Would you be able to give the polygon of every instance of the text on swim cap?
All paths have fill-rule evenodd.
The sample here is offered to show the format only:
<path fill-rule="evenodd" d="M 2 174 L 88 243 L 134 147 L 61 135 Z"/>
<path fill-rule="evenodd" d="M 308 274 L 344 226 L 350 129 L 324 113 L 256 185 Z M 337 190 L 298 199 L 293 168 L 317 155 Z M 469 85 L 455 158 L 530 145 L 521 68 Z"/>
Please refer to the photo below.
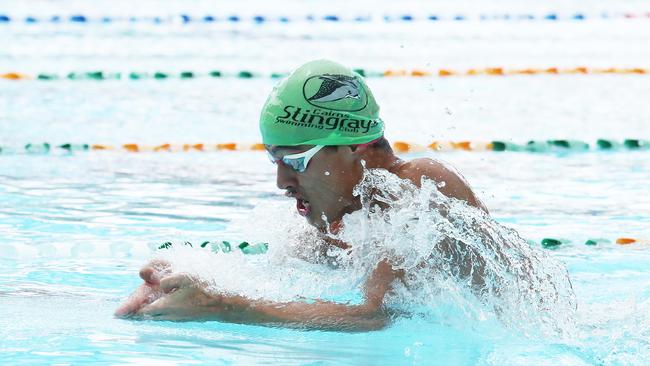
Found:
<path fill-rule="evenodd" d="M 379 125 L 378 120 L 368 119 L 368 120 L 348 118 L 351 116 L 344 113 L 332 112 L 318 109 L 306 110 L 296 106 L 286 105 L 283 110 L 286 114 L 276 117 L 276 123 L 282 123 L 294 126 L 303 127 L 332 130 L 336 129 L 347 132 L 368 133 L 373 128 Z"/>

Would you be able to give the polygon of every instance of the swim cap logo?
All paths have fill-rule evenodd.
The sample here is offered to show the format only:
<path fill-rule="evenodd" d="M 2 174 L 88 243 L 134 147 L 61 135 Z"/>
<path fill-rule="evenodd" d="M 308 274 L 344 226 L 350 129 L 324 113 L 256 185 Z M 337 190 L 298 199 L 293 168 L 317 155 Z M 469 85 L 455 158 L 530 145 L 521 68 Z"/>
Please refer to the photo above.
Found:
<path fill-rule="evenodd" d="M 362 84 L 357 76 L 350 76 L 335 74 L 324 74 L 313 76 L 308 78 L 303 85 L 303 95 L 306 101 L 313 106 L 325 109 L 352 112 L 359 111 L 363 109 L 367 106 L 368 100 L 367 94 Z"/>

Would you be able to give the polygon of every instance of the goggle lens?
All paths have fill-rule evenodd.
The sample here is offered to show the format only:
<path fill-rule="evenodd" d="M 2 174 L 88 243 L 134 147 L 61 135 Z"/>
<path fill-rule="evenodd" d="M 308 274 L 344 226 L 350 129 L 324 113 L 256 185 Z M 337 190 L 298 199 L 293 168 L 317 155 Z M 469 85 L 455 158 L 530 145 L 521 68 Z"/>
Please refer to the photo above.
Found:
<path fill-rule="evenodd" d="M 318 145 L 302 153 L 294 154 L 290 154 L 285 156 L 281 158 L 275 158 L 267 149 L 267 154 L 269 158 L 272 163 L 276 164 L 280 162 L 297 172 L 301 173 L 305 171 L 310 160 L 317 152 L 321 150 L 325 146 Z"/>
<path fill-rule="evenodd" d="M 305 171 L 306 167 L 304 163 L 305 162 L 305 158 L 303 157 L 299 157 L 301 158 L 295 158 L 291 159 L 285 158 L 282 159 L 282 162 L 290 167 L 294 170 L 301 173 Z"/>

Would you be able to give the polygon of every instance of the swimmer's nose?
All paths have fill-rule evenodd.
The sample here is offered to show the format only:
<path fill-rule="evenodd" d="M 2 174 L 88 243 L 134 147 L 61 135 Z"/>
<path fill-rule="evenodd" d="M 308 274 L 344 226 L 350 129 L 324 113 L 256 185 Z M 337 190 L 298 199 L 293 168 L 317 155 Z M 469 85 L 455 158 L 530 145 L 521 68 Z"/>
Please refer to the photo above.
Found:
<path fill-rule="evenodd" d="M 287 167 L 283 164 L 277 164 L 277 170 L 276 183 L 278 188 L 284 190 L 291 189 L 295 189 L 297 186 L 296 173 L 291 169 Z"/>

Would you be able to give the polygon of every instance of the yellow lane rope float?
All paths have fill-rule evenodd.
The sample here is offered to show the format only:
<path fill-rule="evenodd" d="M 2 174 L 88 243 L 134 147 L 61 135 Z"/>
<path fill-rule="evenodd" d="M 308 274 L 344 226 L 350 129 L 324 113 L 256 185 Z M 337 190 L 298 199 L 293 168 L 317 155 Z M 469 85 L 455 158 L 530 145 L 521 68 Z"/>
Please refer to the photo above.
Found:
<path fill-rule="evenodd" d="M 650 68 L 636 67 L 619 68 L 615 67 L 603 68 L 590 68 L 581 66 L 569 68 L 552 67 L 542 68 L 511 68 L 499 67 L 473 68 L 461 70 L 445 68 L 428 70 L 422 69 L 390 69 L 382 71 L 377 71 L 362 69 L 355 69 L 360 75 L 373 78 L 402 77 L 439 77 L 484 76 L 551 75 L 601 75 L 608 74 L 631 75 L 645 75 L 650 74 Z M 38 80 L 42 81 L 63 80 L 81 81 L 86 80 L 158 80 L 179 79 L 188 80 L 200 78 L 238 78 L 242 79 L 261 78 L 280 78 L 286 76 L 288 72 L 259 73 L 247 70 L 233 71 L 212 70 L 199 72 L 195 71 L 165 72 L 161 71 L 141 72 L 91 71 L 62 73 L 39 73 L 33 74 L 17 72 L 8 72 L 0 74 L 0 79 L 11 80 Z"/>
<path fill-rule="evenodd" d="M 650 140 L 636 139 L 615 140 L 611 139 L 600 139 L 591 144 L 582 140 L 560 139 L 556 140 L 531 140 L 526 143 L 519 144 L 503 140 L 486 142 L 478 141 L 434 141 L 426 145 L 397 141 L 391 144 L 396 153 L 414 153 L 430 151 L 448 152 L 453 151 L 467 151 L 478 152 L 482 151 L 505 152 L 523 152 L 538 153 L 602 151 L 650 151 Z M 103 144 L 52 144 L 47 143 L 29 143 L 21 147 L 0 146 L 0 154 L 24 153 L 31 154 L 41 154 L 59 151 L 66 152 L 101 151 L 118 151 L 134 153 L 151 152 L 169 153 L 174 152 L 244 151 L 264 151 L 264 145 L 260 143 L 199 143 L 173 144 L 167 143 L 156 145 L 152 145 L 131 143 L 119 145 Z"/>

